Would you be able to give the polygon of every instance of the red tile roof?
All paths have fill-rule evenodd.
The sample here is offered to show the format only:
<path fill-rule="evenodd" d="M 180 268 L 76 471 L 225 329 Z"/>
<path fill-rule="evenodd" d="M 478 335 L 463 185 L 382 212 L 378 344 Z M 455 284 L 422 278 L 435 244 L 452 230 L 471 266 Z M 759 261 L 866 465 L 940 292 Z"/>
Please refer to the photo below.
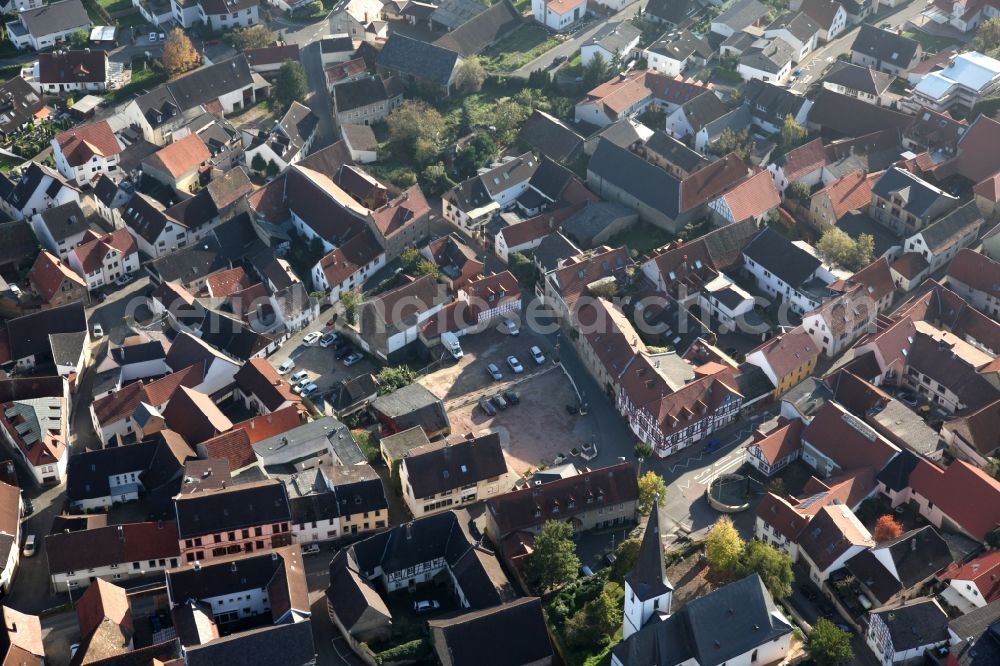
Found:
<path fill-rule="evenodd" d="M 430 211 L 430 207 L 419 186 L 414 185 L 386 204 L 369 212 L 375 225 L 383 236 L 388 239 L 405 229 L 407 225 L 427 215 Z"/>
<path fill-rule="evenodd" d="M 237 386 L 244 394 L 253 395 L 270 411 L 276 410 L 284 403 L 289 401 L 298 402 L 298 397 L 293 393 L 289 384 L 280 376 L 269 362 L 263 359 L 255 358 L 249 360 L 235 375 L 234 380 Z"/>
<path fill-rule="evenodd" d="M 974 289 L 985 293 L 994 298 L 1000 299 L 1000 263 L 994 261 L 985 255 L 967 248 L 961 248 L 950 263 L 947 273 L 948 278 L 956 280 Z"/>
<path fill-rule="evenodd" d="M 962 581 L 969 581 L 976 586 L 983 600 L 987 603 L 1000 599 L 1000 551 L 992 551 L 963 564 L 954 563 L 937 577 L 944 582 L 953 580 Z"/>
<path fill-rule="evenodd" d="M 199 135 L 193 132 L 183 138 L 177 140 L 156 152 L 151 158 L 155 158 L 153 162 L 158 162 L 168 173 L 176 179 L 197 168 L 211 157 L 211 153 Z"/>
<path fill-rule="evenodd" d="M 208 458 L 222 458 L 228 460 L 232 470 L 238 470 L 257 462 L 247 431 L 243 429 L 234 429 L 206 440 L 197 445 L 198 452 Z"/>
<path fill-rule="evenodd" d="M 564 15 L 580 6 L 585 4 L 586 0 L 545 0 L 546 8 L 559 15 Z"/>
<path fill-rule="evenodd" d="M 975 185 L 973 189 L 974 194 L 982 197 L 989 201 L 994 202 L 1000 201 L 1000 171 L 984 179 Z"/>
<path fill-rule="evenodd" d="M 898 452 L 898 448 L 835 402 L 827 402 L 820 409 L 802 435 L 803 443 L 808 443 L 822 454 L 832 460 L 842 471 L 868 467 L 879 470 Z"/>
<path fill-rule="evenodd" d="M 922 254 L 915 252 L 907 252 L 902 255 L 893 262 L 891 269 L 899 274 L 905 279 L 910 280 L 915 278 L 928 268 L 929 264 Z"/>
<path fill-rule="evenodd" d="M 43 249 L 37 257 L 31 269 L 28 274 L 28 278 L 33 287 L 45 302 L 51 301 L 53 297 L 60 293 L 64 281 L 68 280 L 82 288 L 87 288 L 84 280 L 71 269 L 60 261 L 58 257 Z"/>
<path fill-rule="evenodd" d="M 323 257 L 320 261 L 320 267 L 330 287 L 334 288 L 345 282 L 348 278 L 361 270 L 365 266 L 374 261 L 384 252 L 376 237 L 366 229 L 351 238 L 340 247 Z"/>
<path fill-rule="evenodd" d="M 748 356 L 757 352 L 761 353 L 774 373 L 779 379 L 794 373 L 819 357 L 820 351 L 810 335 L 800 326 L 775 337 L 748 353 Z"/>
<path fill-rule="evenodd" d="M 953 158 L 938 165 L 934 172 L 939 181 L 951 175 L 957 174 L 977 183 L 995 174 L 1000 171 L 1000 154 L 994 148 L 1000 144 L 1000 123 L 981 113 L 964 134 L 958 145 L 958 154 Z"/>
<path fill-rule="evenodd" d="M 850 278 L 849 282 L 855 282 L 864 286 L 863 294 L 876 301 L 893 292 L 895 288 L 887 260 L 884 256 L 857 272 Z"/>
<path fill-rule="evenodd" d="M 791 183 L 815 171 L 822 169 L 827 164 L 826 151 L 821 139 L 817 138 L 798 147 L 785 154 L 782 167 L 784 178 L 787 183 Z"/>
<path fill-rule="evenodd" d="M 108 253 L 113 250 L 118 252 L 121 257 L 121 261 L 138 252 L 137 242 L 127 229 L 121 228 L 113 232 L 86 242 L 73 250 L 85 273 L 90 273 L 99 270 L 103 265 L 104 260 Z"/>
<path fill-rule="evenodd" d="M 331 65 L 325 69 L 326 78 L 328 85 L 360 74 L 366 70 L 366 65 L 363 58 L 357 58 L 346 62 L 336 63 Z"/>
<path fill-rule="evenodd" d="M 73 128 L 55 135 L 55 140 L 70 166 L 81 166 L 94 156 L 108 157 L 120 153 L 122 148 L 110 125 L 105 119 L 94 123 Z"/>
<path fill-rule="evenodd" d="M 286 44 L 278 43 L 275 45 L 258 48 L 247 49 L 243 52 L 251 67 L 266 65 L 283 63 L 286 61 L 299 61 L 299 44 Z"/>
<path fill-rule="evenodd" d="M 981 541 L 1000 523 L 1000 481 L 988 476 L 985 472 L 958 459 L 944 470 L 925 460 L 921 460 L 910 476 L 910 486 L 912 490 L 930 501 L 961 528 L 973 537 Z"/>
<path fill-rule="evenodd" d="M 127 594 L 125 589 L 98 577 L 87 589 L 83 595 L 78 601 L 76 608 L 80 633 L 85 638 L 89 637 L 105 620 L 109 620 L 123 629 L 130 635 L 133 630 L 132 618 Z"/>
<path fill-rule="evenodd" d="M 770 526 L 774 531 L 790 541 L 795 542 L 806 527 L 812 515 L 802 515 L 788 500 L 768 491 L 761 500 L 755 511 L 755 515 Z"/>
<path fill-rule="evenodd" d="M 97 422 L 103 426 L 112 424 L 132 415 L 141 401 L 156 407 L 166 404 L 179 386 L 195 387 L 202 382 L 203 371 L 200 365 L 192 365 L 144 385 L 142 381 L 133 382 L 112 393 L 93 402 L 92 406 Z"/>
<path fill-rule="evenodd" d="M 759 438 L 748 446 L 757 446 L 768 463 L 772 465 L 796 452 L 801 447 L 801 434 L 804 426 L 800 419 L 789 420 L 781 418 L 778 426 L 767 433 L 758 433 Z"/>
<path fill-rule="evenodd" d="M 709 201 L 726 190 L 738 184 L 750 175 L 750 170 L 736 153 L 731 153 L 693 173 L 682 181 L 680 187 L 680 212 L 687 211 Z M 751 203 L 740 203 L 745 208 L 752 208 Z M 740 222 L 740 217 L 735 220 Z"/>
<path fill-rule="evenodd" d="M 501 302 L 508 302 L 514 300 L 520 301 L 521 291 L 518 280 L 508 271 L 504 271 L 469 282 L 464 289 L 473 308 L 488 310 L 499 306 Z"/>
<path fill-rule="evenodd" d="M 726 203 L 732 215 L 734 222 L 760 217 L 768 211 L 779 206 L 781 202 L 779 194 L 768 171 L 760 171 L 760 172 L 732 188 L 721 197 Z"/>
<path fill-rule="evenodd" d="M 251 445 L 287 431 L 302 424 L 306 417 L 302 410 L 301 403 L 284 407 L 269 414 L 257 416 L 247 420 L 234 424 L 233 430 L 241 429 L 247 432 Z"/>
<path fill-rule="evenodd" d="M 236 292 L 246 288 L 251 285 L 251 280 L 242 267 L 231 268 L 210 274 L 206 279 L 206 285 L 210 297 L 217 298 L 225 298 Z"/>
<path fill-rule="evenodd" d="M 586 301 L 579 307 L 576 313 L 575 323 L 590 346 L 598 360 L 610 376 L 617 379 L 633 359 L 647 351 L 646 345 L 639 337 L 628 318 L 619 306 L 600 298 Z"/>
<path fill-rule="evenodd" d="M 233 424 L 221 411 L 209 396 L 184 386 L 180 386 L 170 399 L 162 414 L 169 428 L 177 432 L 190 444 L 197 444 L 231 429 Z"/>
<path fill-rule="evenodd" d="M 866 174 L 863 170 L 857 170 L 831 183 L 813 195 L 813 199 L 825 195 L 829 197 L 834 216 L 838 220 L 853 210 L 866 210 L 871 203 L 871 187 L 881 173 Z"/>
<path fill-rule="evenodd" d="M 954 418 L 945 424 L 944 428 L 954 432 L 980 453 L 985 456 L 993 455 L 1000 446 L 1000 439 L 996 433 L 1000 433 L 1000 398 L 971 413 L 964 416 Z"/>

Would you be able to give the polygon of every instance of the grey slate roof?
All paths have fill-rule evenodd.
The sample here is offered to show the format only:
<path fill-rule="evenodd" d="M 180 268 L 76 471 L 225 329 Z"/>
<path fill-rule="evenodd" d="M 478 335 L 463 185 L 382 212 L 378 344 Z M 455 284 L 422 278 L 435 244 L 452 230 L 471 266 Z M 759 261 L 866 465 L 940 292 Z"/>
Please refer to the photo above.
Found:
<path fill-rule="evenodd" d="M 183 284 L 187 284 L 204 277 L 216 271 L 226 269 L 231 267 L 229 260 L 222 252 L 221 248 L 213 236 L 209 236 L 195 244 L 170 253 L 151 262 L 150 268 L 158 277 L 160 281 L 179 281 Z"/>
<path fill-rule="evenodd" d="M 992 666 L 1000 662 L 1000 599 L 950 621 L 949 626 L 952 633 L 960 638 L 959 642 L 951 646 L 951 654 L 956 661 L 935 660 L 940 665 L 956 663 L 960 666 Z"/>
<path fill-rule="evenodd" d="M 674 666 L 691 659 L 700 664 L 720 664 L 792 632 L 792 626 L 774 617 L 776 607 L 758 574 L 753 574 L 692 601 L 665 620 L 648 624 L 613 648 L 613 653 L 621 663 L 631 666 Z"/>
<path fill-rule="evenodd" d="M 607 22 L 588 39 L 581 46 L 597 45 L 611 53 L 619 51 L 624 58 L 626 48 L 636 39 L 641 36 L 641 30 L 629 21 Z"/>
<path fill-rule="evenodd" d="M 879 604 L 886 604 L 893 595 L 920 584 L 952 563 L 952 558 L 947 544 L 930 525 L 907 532 L 897 538 L 879 544 L 874 548 L 860 552 L 846 562 L 847 569 L 875 595 Z M 881 563 L 880 556 L 885 552 L 895 568 L 895 575 Z"/>
<path fill-rule="evenodd" d="M 808 41 L 819 32 L 820 26 L 811 18 L 803 12 L 797 12 L 789 11 L 779 16 L 766 27 L 765 31 L 785 29 L 794 37 L 803 43 Z"/>
<path fill-rule="evenodd" d="M 429 498 L 441 493 L 451 491 L 508 473 L 508 469 L 498 433 L 490 433 L 471 439 L 452 440 L 425 445 L 404 454 L 403 463 L 407 469 L 407 476 L 414 496 L 418 498 Z"/>
<path fill-rule="evenodd" d="M 545 626 L 540 598 L 528 597 L 495 607 L 444 619 L 433 619 L 428 623 L 434 636 L 442 636 L 444 645 L 439 648 L 451 657 L 453 664 L 475 664 L 479 666 L 508 666 L 512 664 L 529 664 L 540 663 L 552 657 L 553 651 Z M 501 636 L 516 636 L 516 640 L 496 640 Z"/>
<path fill-rule="evenodd" d="M 392 96 L 382 79 L 375 77 L 369 77 L 356 80 L 344 82 L 334 86 L 334 99 L 336 112 L 348 111 L 387 101 Z"/>
<path fill-rule="evenodd" d="M 945 196 L 942 192 L 913 174 L 896 166 L 885 171 L 872 187 L 873 193 L 885 199 L 889 199 L 894 193 L 902 197 L 905 203 L 904 210 L 919 218 L 923 216 L 936 205 L 939 199 Z M 922 232 L 926 234 L 930 227 Z"/>
<path fill-rule="evenodd" d="M 140 110 L 153 127 L 157 127 L 179 113 L 216 99 L 221 95 L 248 87 L 253 84 L 252 71 L 244 55 L 240 54 L 233 58 L 200 68 L 167 83 L 136 99 Z"/>
<path fill-rule="evenodd" d="M 602 138 L 599 143 L 588 165 L 588 172 L 594 173 L 604 181 L 628 192 L 641 202 L 660 211 L 670 218 L 675 218 L 679 215 L 680 199 L 680 181 L 665 171 L 647 162 L 630 151 Z"/>
<path fill-rule="evenodd" d="M 288 500 L 284 485 L 279 482 L 264 481 L 196 494 L 178 496 L 175 504 L 176 518 L 179 538 L 186 538 L 268 523 L 288 522 L 290 518 Z"/>
<path fill-rule="evenodd" d="M 560 120 L 540 110 L 535 110 L 531 116 L 523 123 L 519 131 L 518 138 L 539 153 L 553 160 L 560 162 L 570 162 L 578 156 L 583 149 L 584 140 L 578 133 L 569 127 Z"/>
<path fill-rule="evenodd" d="M 704 125 L 717 119 L 729 112 L 729 108 L 712 92 L 707 92 L 685 102 L 682 106 L 686 118 L 694 131 L 699 131 Z"/>
<path fill-rule="evenodd" d="M 22 11 L 18 15 L 29 31 L 36 38 L 77 28 L 89 27 L 92 23 L 81 0 L 64 0 L 36 8 Z"/>
<path fill-rule="evenodd" d="M 707 39 L 695 35 L 686 29 L 678 32 L 666 33 L 648 46 L 646 50 L 680 61 L 683 61 L 694 55 L 707 59 L 711 57 L 712 51 Z"/>
<path fill-rule="evenodd" d="M 77 332 L 57 333 L 49 334 L 49 339 L 54 362 L 58 365 L 66 365 L 75 366 L 79 361 L 87 335 L 87 331 L 75 331 Z"/>
<path fill-rule="evenodd" d="M 984 218 L 975 201 L 970 201 L 942 217 L 925 228 L 920 232 L 928 248 L 936 254 L 954 238 L 963 234 L 972 227 L 983 222 Z"/>
<path fill-rule="evenodd" d="M 760 19 L 766 17 L 768 13 L 767 7 L 757 0 L 736 0 L 725 8 L 712 22 L 725 24 L 735 31 L 740 31 L 753 24 Z"/>
<path fill-rule="evenodd" d="M 908 67 L 916 55 L 919 43 L 902 35 L 867 24 L 863 23 L 852 45 L 852 51 L 898 67 Z"/>
<path fill-rule="evenodd" d="M 378 65 L 417 78 L 431 81 L 443 87 L 449 84 L 453 73 L 459 61 L 459 54 L 454 51 L 408 37 L 399 33 L 393 33 L 379 54 L 377 61 Z"/>
<path fill-rule="evenodd" d="M 796 287 L 807 281 L 821 264 L 820 260 L 796 246 L 784 237 L 767 226 L 745 247 L 742 253 L 792 287 Z"/>
<path fill-rule="evenodd" d="M 796 94 L 784 88 L 755 79 L 746 82 L 744 90 L 744 105 L 750 109 L 752 115 L 775 125 L 780 126 L 786 115 L 797 116 L 802 106 L 807 101 L 805 97 Z"/>
<path fill-rule="evenodd" d="M 486 6 L 478 0 L 443 0 L 431 14 L 430 20 L 449 29 L 453 29 L 468 21 L 486 10 Z"/>
<path fill-rule="evenodd" d="M 701 4 L 695 0 L 650 0 L 646 8 L 646 13 L 654 20 L 680 26 L 689 21 L 694 14 L 701 9 Z"/>
<path fill-rule="evenodd" d="M 823 82 L 840 85 L 872 95 L 880 95 L 885 92 L 895 78 L 883 72 L 844 61 L 837 60 L 823 78 Z"/>
<path fill-rule="evenodd" d="M 594 244 L 594 238 L 606 229 L 611 223 L 626 217 L 633 217 L 637 215 L 634 211 L 616 202 L 607 202 L 603 201 L 586 205 L 564 221 L 562 227 L 563 232 L 571 239 L 586 249 L 590 249 Z"/>
<path fill-rule="evenodd" d="M 659 527 L 659 508 L 655 503 L 649 516 L 634 569 L 624 578 L 639 600 L 645 601 L 660 596 L 673 589 L 667 577 L 663 551 L 662 537 Z"/>
<path fill-rule="evenodd" d="M 741 64 L 763 71 L 776 74 L 793 60 L 795 55 L 795 49 L 783 39 L 777 37 L 769 40 L 763 45 L 749 47 L 740 57 Z M 754 79 L 750 82 L 758 80 Z"/>
<path fill-rule="evenodd" d="M 465 57 L 475 55 L 518 26 L 522 21 L 522 16 L 508 0 L 501 0 L 458 26 L 435 41 L 436 45 L 455 51 Z"/>
<path fill-rule="evenodd" d="M 888 627 L 893 650 L 900 652 L 937 644 L 947 641 L 949 637 L 948 628 L 948 615 L 931 599 L 923 598 L 914 600 L 903 606 L 876 609 L 871 611 L 870 615 L 880 617 Z"/>
<path fill-rule="evenodd" d="M 12 360 L 17 360 L 35 356 L 37 362 L 50 356 L 51 350 L 49 337 L 51 334 L 87 331 L 87 321 L 82 300 L 69 304 L 37 312 L 8 320 L 6 324 Z"/>
<path fill-rule="evenodd" d="M 534 261 L 546 272 L 555 268 L 565 259 L 578 254 L 582 251 L 560 232 L 553 232 L 544 237 L 532 252 Z"/>
<path fill-rule="evenodd" d="M 184 656 L 185 666 L 246 666 L 252 664 L 281 664 L 285 666 L 311 666 L 317 663 L 313 639 L 311 622 L 307 619 L 296 622 L 260 627 L 249 631 L 236 633 L 196 646 L 187 646 Z"/>
<path fill-rule="evenodd" d="M 689 148 L 683 143 L 661 130 L 657 130 L 647 141 L 645 145 L 647 150 L 665 158 L 672 164 L 690 173 L 710 164 L 709 160 L 696 151 Z"/>

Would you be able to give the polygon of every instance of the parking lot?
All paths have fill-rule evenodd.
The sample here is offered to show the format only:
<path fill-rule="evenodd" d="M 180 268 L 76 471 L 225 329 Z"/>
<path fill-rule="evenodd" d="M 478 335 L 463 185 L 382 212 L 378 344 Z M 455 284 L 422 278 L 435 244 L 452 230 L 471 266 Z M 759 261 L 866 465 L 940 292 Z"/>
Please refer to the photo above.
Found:
<path fill-rule="evenodd" d="M 337 353 L 334 346 L 323 348 L 317 343 L 310 345 L 304 344 L 303 339 L 308 332 L 316 330 L 324 332 L 331 329 L 325 328 L 324 323 L 327 319 L 321 316 L 317 321 L 310 325 L 307 330 L 300 331 L 267 360 L 276 368 L 289 358 L 294 361 L 295 367 L 291 374 L 301 371 L 307 371 L 310 380 L 319 387 L 314 396 L 326 396 L 339 381 L 378 371 L 378 367 L 367 357 L 351 366 L 345 366 L 341 360 L 336 358 Z"/>
<path fill-rule="evenodd" d="M 453 433 L 479 432 L 493 429 L 501 435 L 501 443 L 509 457 L 509 463 L 516 472 L 522 474 L 538 468 L 540 464 L 552 465 L 561 453 L 573 459 L 573 448 L 579 454 L 588 438 L 589 427 L 582 425 L 583 418 L 574 412 L 579 402 L 572 385 L 561 367 L 548 358 L 543 365 L 536 364 L 529 351 L 534 342 L 526 336 L 510 336 L 491 330 L 480 334 L 461 338 L 464 355 L 459 361 L 423 377 L 418 381 L 444 400 Z M 518 397 L 518 403 L 496 411 L 495 415 L 488 415 L 479 404 L 480 399 L 487 398 L 512 390 Z M 512 372 L 506 361 L 508 355 L 515 355 L 525 370 L 518 375 Z M 488 363 L 495 363 L 502 375 L 502 379 L 493 381 L 486 369 Z"/>

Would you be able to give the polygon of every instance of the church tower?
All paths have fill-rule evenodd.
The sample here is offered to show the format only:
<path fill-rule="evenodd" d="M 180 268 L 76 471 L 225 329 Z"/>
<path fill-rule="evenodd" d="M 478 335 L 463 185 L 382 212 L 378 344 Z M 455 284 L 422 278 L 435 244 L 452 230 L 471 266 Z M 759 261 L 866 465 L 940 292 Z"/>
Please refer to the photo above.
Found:
<path fill-rule="evenodd" d="M 635 567 L 625 578 L 625 590 L 623 632 L 623 639 L 640 630 L 656 613 L 670 613 L 673 587 L 667 579 L 659 523 L 659 510 L 658 501 L 654 501 L 653 506 L 641 544 Z"/>

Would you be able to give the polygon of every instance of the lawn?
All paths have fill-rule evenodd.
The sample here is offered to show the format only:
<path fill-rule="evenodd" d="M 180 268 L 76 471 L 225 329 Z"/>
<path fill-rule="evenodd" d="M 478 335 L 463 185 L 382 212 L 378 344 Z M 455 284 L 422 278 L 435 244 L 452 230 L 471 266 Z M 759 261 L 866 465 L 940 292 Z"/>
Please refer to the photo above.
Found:
<path fill-rule="evenodd" d="M 631 252 L 641 255 L 662 246 L 674 238 L 670 233 L 656 226 L 642 222 L 638 222 L 630 228 L 611 237 L 606 244 L 611 247 L 618 247 L 624 244 Z"/>
<path fill-rule="evenodd" d="M 133 59 L 132 66 L 132 76 L 129 84 L 107 95 L 107 99 L 114 105 L 130 98 L 134 95 L 151 89 L 166 81 L 168 77 L 161 67 L 147 62 L 142 57 Z"/>
<path fill-rule="evenodd" d="M 530 23 L 525 23 L 498 42 L 485 50 L 480 56 L 482 64 L 488 71 L 499 72 L 511 72 L 521 67 L 559 44 L 559 40 L 554 37 L 542 26 Z"/>
<path fill-rule="evenodd" d="M 109 12 L 127 11 L 127 10 L 132 9 L 133 6 L 130 0 L 97 0 L 99 5 Z"/>
<path fill-rule="evenodd" d="M 0 154 L 0 173 L 7 173 L 11 169 L 24 163 L 25 160 L 21 159 L 16 159 L 9 156 Z"/>
<path fill-rule="evenodd" d="M 921 44 L 923 51 L 930 53 L 937 53 L 948 47 L 960 44 L 957 40 L 950 38 L 931 35 L 919 30 L 904 30 L 902 35 L 914 40 Z"/>

